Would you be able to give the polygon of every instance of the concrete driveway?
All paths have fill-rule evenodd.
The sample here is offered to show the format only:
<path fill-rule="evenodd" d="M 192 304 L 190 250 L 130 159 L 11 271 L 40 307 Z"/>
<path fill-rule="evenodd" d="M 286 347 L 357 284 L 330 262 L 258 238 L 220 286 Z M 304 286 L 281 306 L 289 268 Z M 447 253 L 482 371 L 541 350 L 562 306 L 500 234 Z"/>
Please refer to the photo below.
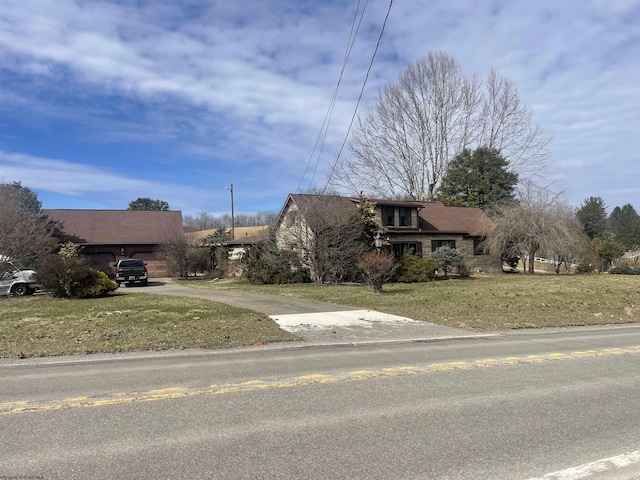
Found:
<path fill-rule="evenodd" d="M 197 289 L 179 285 L 166 277 L 162 279 L 152 279 L 147 287 L 121 287 L 122 292 L 131 291 L 176 296 L 200 298 L 264 313 L 277 322 L 282 329 L 299 334 L 308 343 L 320 344 L 361 343 L 389 341 L 424 341 L 451 338 L 487 336 L 487 334 L 452 328 L 371 310 L 365 310 L 292 297 L 245 292 Z"/>

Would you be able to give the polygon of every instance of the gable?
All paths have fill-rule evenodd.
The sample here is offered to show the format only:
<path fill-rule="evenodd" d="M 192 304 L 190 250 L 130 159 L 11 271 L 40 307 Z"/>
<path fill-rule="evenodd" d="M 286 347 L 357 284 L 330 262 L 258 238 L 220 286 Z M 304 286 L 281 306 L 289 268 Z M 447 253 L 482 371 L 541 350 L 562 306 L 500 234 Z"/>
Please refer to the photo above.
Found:
<path fill-rule="evenodd" d="M 73 237 L 73 242 L 85 244 L 152 244 L 165 243 L 172 236 L 183 232 L 181 211 L 145 211 L 111 210 L 52 209 L 43 209 L 42 213 L 52 220 L 60 222 L 63 226 L 64 233 Z"/>

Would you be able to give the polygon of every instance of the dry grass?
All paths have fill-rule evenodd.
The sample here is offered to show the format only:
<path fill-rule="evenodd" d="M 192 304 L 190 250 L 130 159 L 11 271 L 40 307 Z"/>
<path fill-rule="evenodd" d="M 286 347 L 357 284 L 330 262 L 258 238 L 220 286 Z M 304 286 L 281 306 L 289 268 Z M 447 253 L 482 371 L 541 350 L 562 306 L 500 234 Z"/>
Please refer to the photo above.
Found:
<path fill-rule="evenodd" d="M 370 288 L 362 286 L 322 286 L 308 285 L 256 286 L 241 282 L 209 283 L 205 282 L 183 283 L 203 288 L 226 289 L 240 289 L 282 295 L 286 295 L 381 311 L 454 327 L 495 331 L 523 328 L 578 326 L 640 322 L 640 277 L 616 275 L 540 275 L 506 274 L 491 276 L 482 276 L 464 280 L 439 281 L 420 284 L 385 284 L 382 296 L 373 293 Z"/>
<path fill-rule="evenodd" d="M 382 295 L 374 294 L 368 286 L 317 286 L 313 285 L 255 286 L 242 282 L 181 282 L 197 288 L 242 290 L 299 297 L 381 311 L 454 327 L 494 331 L 522 328 L 554 327 L 630 323 L 640 321 L 640 277 L 616 275 L 514 275 L 480 276 L 465 280 L 440 281 L 421 284 L 386 284 Z M 265 315 L 205 300 L 145 294 L 126 293 L 93 300 L 63 300 L 42 296 L 22 298 L 5 298 L 0 300 L 0 357 L 43 356 L 95 353 L 196 348 L 215 349 L 294 340 L 299 338 L 283 331 Z"/>
<path fill-rule="evenodd" d="M 197 348 L 212 349 L 246 346 L 273 342 L 296 340 L 296 336 L 281 330 L 276 323 L 265 315 L 205 300 L 144 294 L 117 294 L 105 298 L 86 300 L 64 300 L 41 296 L 21 298 L 5 298 L 0 301 L 0 357 L 45 356 L 96 353 Z"/>

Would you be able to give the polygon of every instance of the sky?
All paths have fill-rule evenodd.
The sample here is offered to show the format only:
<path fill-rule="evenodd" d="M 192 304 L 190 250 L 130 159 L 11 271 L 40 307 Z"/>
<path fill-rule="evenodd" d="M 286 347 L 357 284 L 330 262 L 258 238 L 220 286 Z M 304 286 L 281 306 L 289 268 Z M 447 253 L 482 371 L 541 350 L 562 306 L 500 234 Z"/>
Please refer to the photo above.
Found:
<path fill-rule="evenodd" d="M 391 2 L 381 0 L 0 0 L 0 183 L 18 181 L 38 194 L 44 208 L 122 209 L 140 196 L 163 200 L 186 215 L 230 213 L 232 183 L 235 212 L 279 211 L 288 194 L 323 187 L 329 167 L 344 143 L 362 91 L 358 114 L 364 114 L 373 106 L 377 93 L 411 64 L 431 51 L 442 51 L 454 57 L 466 74 L 486 77 L 491 68 L 513 81 L 539 127 L 552 138 L 545 181 L 577 208 L 589 196 L 601 196 L 610 209 L 630 203 L 640 210 L 640 0 L 394 0 L 368 79 L 362 88 Z M 355 18 L 362 20 L 341 78 L 341 72 Z M 339 77 L 340 81 L 328 128 L 323 129 Z"/>

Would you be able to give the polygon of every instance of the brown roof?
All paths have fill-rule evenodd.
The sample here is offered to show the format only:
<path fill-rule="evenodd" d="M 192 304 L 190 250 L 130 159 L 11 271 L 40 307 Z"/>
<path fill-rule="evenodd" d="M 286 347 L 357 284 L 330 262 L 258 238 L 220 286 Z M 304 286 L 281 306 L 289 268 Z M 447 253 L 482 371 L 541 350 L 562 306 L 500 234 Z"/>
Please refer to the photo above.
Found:
<path fill-rule="evenodd" d="M 472 236 L 482 236 L 482 224 L 486 216 L 480 208 L 474 207 L 466 207 L 446 206 L 439 202 L 417 202 L 423 207 L 418 211 L 419 219 L 419 226 L 421 230 L 434 231 L 445 233 L 461 233 L 468 234 Z"/>
<path fill-rule="evenodd" d="M 51 209 L 43 209 L 43 214 L 53 220 L 61 222 L 65 233 L 74 237 L 74 242 L 86 244 L 150 244 L 165 243 L 173 235 L 183 232 L 181 211 L 146 211 L 112 210 Z"/>
<path fill-rule="evenodd" d="M 475 236 L 482 236 L 482 223 L 487 217 L 479 207 L 464 207 L 446 206 L 439 202 L 375 199 L 370 199 L 371 202 L 378 206 L 411 207 L 418 207 L 419 225 L 419 230 L 427 232 L 452 233 L 460 233 Z M 280 214 L 281 217 L 288 203 L 292 201 L 302 207 L 308 202 L 317 201 L 318 196 L 326 199 L 334 207 L 345 209 L 354 209 L 358 199 L 354 197 L 324 196 L 298 194 L 290 194 Z M 407 231 L 406 227 L 390 227 L 389 230 Z"/>

